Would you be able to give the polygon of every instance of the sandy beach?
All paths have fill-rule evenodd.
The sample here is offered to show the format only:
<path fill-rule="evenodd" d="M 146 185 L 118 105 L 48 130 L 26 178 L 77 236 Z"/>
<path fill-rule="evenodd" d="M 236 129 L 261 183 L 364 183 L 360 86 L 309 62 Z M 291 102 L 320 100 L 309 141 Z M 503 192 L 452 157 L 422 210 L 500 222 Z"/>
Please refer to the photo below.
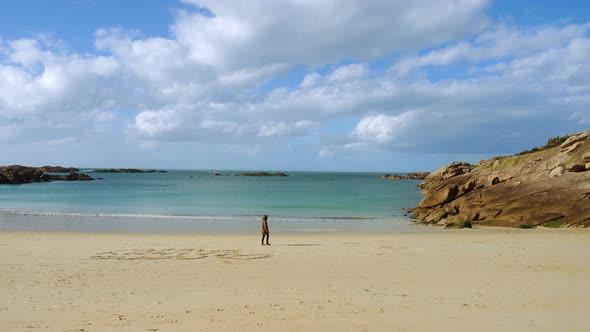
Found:
<path fill-rule="evenodd" d="M 590 321 L 587 310 L 590 305 L 590 231 L 571 229 L 479 229 L 396 234 L 271 235 L 271 247 L 260 246 L 258 235 L 143 235 L 121 234 L 0 232 L 0 331 L 203 331 L 207 330 L 252 331 L 587 331 Z"/>

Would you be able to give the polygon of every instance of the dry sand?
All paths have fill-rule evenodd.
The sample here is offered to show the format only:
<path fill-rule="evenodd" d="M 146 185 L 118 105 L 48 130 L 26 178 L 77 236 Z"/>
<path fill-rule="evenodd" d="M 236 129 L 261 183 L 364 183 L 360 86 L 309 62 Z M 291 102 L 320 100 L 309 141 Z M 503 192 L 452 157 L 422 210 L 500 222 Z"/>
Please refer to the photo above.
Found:
<path fill-rule="evenodd" d="M 586 230 L 524 230 L 489 229 L 407 234 L 271 235 L 271 247 L 261 247 L 257 235 L 139 235 L 0 232 L 0 331 L 199 331 L 203 330 L 296 331 L 589 331 L 590 324 L 590 232 Z"/>

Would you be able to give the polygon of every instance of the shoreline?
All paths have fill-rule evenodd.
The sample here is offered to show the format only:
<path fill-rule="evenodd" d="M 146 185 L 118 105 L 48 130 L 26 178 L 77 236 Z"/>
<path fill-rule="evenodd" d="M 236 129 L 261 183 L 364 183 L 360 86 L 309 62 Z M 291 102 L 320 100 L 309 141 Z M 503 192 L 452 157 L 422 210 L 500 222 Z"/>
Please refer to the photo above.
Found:
<path fill-rule="evenodd" d="M 260 216 L 169 216 L 114 214 L 46 213 L 13 212 L 5 213 L 0 213 L 0 231 L 28 231 L 51 232 L 96 233 L 119 233 L 123 234 L 138 233 L 172 234 L 176 233 L 197 234 L 258 234 L 260 230 Z M 408 218 L 399 217 L 383 218 L 315 218 L 309 217 L 297 218 L 271 217 L 270 222 L 271 232 L 279 234 L 340 233 L 358 233 L 369 232 L 378 233 L 419 232 L 424 231 L 419 228 Z"/>
<path fill-rule="evenodd" d="M 26 232 L 98 234 L 186 234 L 190 235 L 207 234 L 259 234 L 259 216 L 199 216 L 128 214 L 101 214 L 0 210 L 0 232 Z M 410 218 L 397 216 L 389 218 L 335 217 L 300 217 L 296 218 L 284 217 L 271 217 L 271 232 L 277 234 L 379 234 L 449 232 L 454 229 L 447 229 L 443 226 L 424 224 Z M 511 230 L 520 231 L 545 229 L 550 230 L 572 230 L 577 229 L 590 231 L 588 227 L 545 227 L 541 225 L 531 229 L 474 223 L 472 228 L 466 228 L 467 231 L 504 230 Z"/>
<path fill-rule="evenodd" d="M 4 215 L 9 216 L 52 216 L 75 217 L 103 217 L 125 219 L 139 218 L 152 219 L 237 219 L 258 218 L 262 216 L 258 215 L 193 215 L 171 214 L 146 214 L 124 213 L 99 213 L 83 212 L 41 211 L 4 210 L 0 210 L 0 216 Z M 274 216 L 274 218 L 283 219 L 292 219 L 294 220 L 305 219 L 318 220 L 316 219 L 335 220 L 381 220 L 390 219 L 390 217 L 334 216 L 306 216 L 302 217 L 284 216 Z M 393 217 L 400 217 L 398 216 L 390 216 Z"/>
<path fill-rule="evenodd" d="M 549 229 L 543 230 L 494 228 L 474 230 L 449 230 L 442 232 L 407 233 L 271 234 L 271 246 L 260 246 L 259 234 L 100 234 L 90 233 L 0 232 L 0 260 L 4 267 L 0 282 L 8 287 L 0 287 L 0 330 L 21 331 L 40 329 L 47 331 L 81 330 L 88 331 L 122 330 L 145 331 L 192 331 L 196 329 L 262 331 L 319 329 L 323 331 L 362 330 L 380 331 L 403 330 L 554 331 L 558 330 L 583 331 L 590 322 L 584 311 L 590 304 L 588 279 L 590 275 L 588 231 L 581 229 Z"/>

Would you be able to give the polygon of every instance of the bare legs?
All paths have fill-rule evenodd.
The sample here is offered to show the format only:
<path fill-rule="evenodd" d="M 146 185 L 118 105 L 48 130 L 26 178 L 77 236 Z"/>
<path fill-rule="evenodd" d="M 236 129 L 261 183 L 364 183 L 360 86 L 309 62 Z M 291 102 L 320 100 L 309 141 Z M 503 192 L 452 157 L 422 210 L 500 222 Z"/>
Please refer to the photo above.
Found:
<path fill-rule="evenodd" d="M 269 234 L 267 233 L 265 234 L 263 234 L 262 237 L 262 245 L 265 245 L 264 240 L 266 236 L 266 245 L 270 245 L 269 240 Z"/>

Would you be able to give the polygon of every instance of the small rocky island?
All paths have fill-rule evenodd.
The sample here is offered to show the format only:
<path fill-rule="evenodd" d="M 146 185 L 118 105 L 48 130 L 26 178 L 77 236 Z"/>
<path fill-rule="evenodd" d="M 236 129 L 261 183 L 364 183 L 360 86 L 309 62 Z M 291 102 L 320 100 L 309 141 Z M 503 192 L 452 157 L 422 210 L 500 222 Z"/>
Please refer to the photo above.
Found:
<path fill-rule="evenodd" d="M 260 177 L 265 176 L 286 177 L 288 176 L 288 174 L 280 172 L 275 173 L 261 172 L 244 172 L 240 173 L 240 176 L 256 176 Z"/>
<path fill-rule="evenodd" d="M 132 169 L 96 169 L 91 171 L 91 172 L 98 173 L 168 173 L 168 171 L 162 170 L 148 170 L 136 169 L 130 168 Z"/>
<path fill-rule="evenodd" d="M 414 172 L 416 173 L 400 174 L 386 174 L 381 177 L 382 179 L 399 180 L 422 180 L 426 178 L 426 177 L 432 173 L 428 172 Z"/>
<path fill-rule="evenodd" d="M 12 165 L 8 166 L 4 166 L 0 167 L 0 184 L 20 184 L 38 182 L 65 181 L 90 181 L 95 179 L 85 174 L 77 173 L 79 170 L 75 168 L 66 168 L 59 166 L 30 167 L 18 165 Z M 66 175 L 50 174 L 50 173 L 70 173 Z"/>
<path fill-rule="evenodd" d="M 426 177 L 419 186 L 425 197 L 417 206 L 410 210 L 419 223 L 441 225 L 447 227 L 471 227 L 472 223 L 476 224 L 527 228 L 539 226 L 556 227 L 590 227 L 590 130 L 578 134 L 550 139 L 546 146 L 522 152 L 513 156 L 498 157 L 481 161 L 476 166 L 465 162 L 454 162 L 443 167 Z"/>

